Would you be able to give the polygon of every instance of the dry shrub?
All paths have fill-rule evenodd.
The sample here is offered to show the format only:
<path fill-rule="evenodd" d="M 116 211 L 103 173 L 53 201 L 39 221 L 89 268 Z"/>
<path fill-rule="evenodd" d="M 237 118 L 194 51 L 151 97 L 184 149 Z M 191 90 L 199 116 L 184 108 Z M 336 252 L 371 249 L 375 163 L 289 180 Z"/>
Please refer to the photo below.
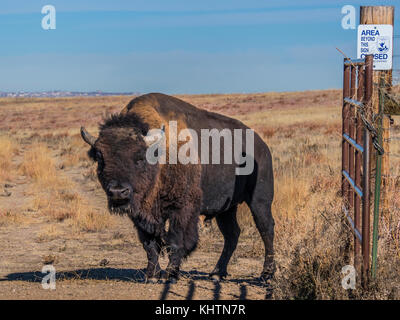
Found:
<path fill-rule="evenodd" d="M 103 230 L 112 227 L 114 222 L 113 218 L 108 212 L 95 210 L 91 207 L 83 204 L 77 210 L 75 219 L 72 220 L 73 225 L 79 230 L 90 232 L 95 232 Z"/>
<path fill-rule="evenodd" d="M 56 226 L 52 225 L 42 228 L 39 233 L 38 231 L 37 240 L 39 242 L 44 242 L 51 241 L 58 238 L 61 234 L 61 233 L 57 228 Z"/>
<path fill-rule="evenodd" d="M 379 242 L 377 279 L 370 282 L 370 286 L 363 290 L 358 276 L 356 290 L 348 291 L 342 288 L 341 282 L 344 276 L 341 272 L 343 266 L 353 263 L 352 258 L 353 235 L 343 217 L 341 207 L 342 199 L 337 195 L 340 188 L 340 141 L 337 137 L 339 127 L 336 121 L 323 126 L 310 122 L 303 125 L 289 123 L 281 127 L 268 141 L 273 156 L 275 183 L 275 195 L 273 205 L 273 214 L 275 221 L 275 257 L 277 269 L 273 283 L 275 299 L 399 299 L 400 249 L 400 181 L 397 177 L 389 184 L 393 187 L 388 196 L 391 205 L 388 213 L 381 217 Z M 263 246 L 247 206 L 243 205 L 238 209 L 238 220 L 242 230 L 241 238 L 246 244 L 246 254 L 263 260 Z M 293 122 L 299 121 L 293 117 Z"/>
<path fill-rule="evenodd" d="M 21 223 L 25 222 L 22 216 L 13 211 L 8 211 L 10 210 L 5 211 L 0 209 L 0 227 L 5 226 L 12 224 L 16 224 L 20 225 Z"/>
<path fill-rule="evenodd" d="M 45 144 L 38 142 L 34 142 L 29 150 L 24 153 L 24 157 L 20 167 L 21 173 L 33 179 L 37 183 L 46 186 L 50 187 L 57 184 L 59 180 L 57 176 L 57 172 L 55 167 L 55 163 L 51 155 L 50 151 Z"/>
<path fill-rule="evenodd" d="M 349 299 L 348 292 L 341 287 L 342 276 L 341 271 L 342 267 L 348 264 L 345 259 L 350 238 L 350 230 L 344 225 L 340 210 L 333 204 L 328 210 L 324 209 L 323 212 L 308 212 L 308 214 L 300 214 L 285 220 L 283 225 L 280 220 L 276 229 L 276 241 L 275 245 L 277 269 L 273 283 L 274 289 L 274 298 L 279 299 Z"/>
<path fill-rule="evenodd" d="M 0 183 L 11 180 L 15 174 L 14 169 L 12 161 L 13 157 L 18 151 L 18 146 L 16 141 L 12 137 L 5 135 L 0 136 Z"/>
<path fill-rule="evenodd" d="M 344 276 L 341 271 L 345 265 L 353 265 L 353 255 L 352 251 L 353 237 L 349 227 L 343 218 L 340 207 L 340 200 L 338 197 L 337 204 L 333 204 L 319 212 L 311 213 L 306 216 L 300 216 L 285 221 L 285 228 L 278 224 L 276 241 L 275 245 L 277 270 L 273 282 L 275 299 L 400 299 L 398 275 L 400 271 L 399 248 L 399 239 L 393 238 L 393 233 L 386 231 L 400 225 L 400 219 L 398 214 L 391 223 L 380 228 L 380 237 L 378 247 L 378 259 L 377 278 L 371 281 L 365 289 L 361 286 L 359 274 L 357 277 L 356 290 L 344 290 L 341 284 Z"/>
<path fill-rule="evenodd" d="M 40 194 L 35 197 L 34 202 L 34 208 L 41 213 L 57 221 L 62 221 L 66 219 L 75 217 L 77 208 L 76 208 L 80 201 L 65 201 L 61 195 L 60 191 L 48 191 Z"/>
<path fill-rule="evenodd" d="M 343 216 L 341 208 L 342 198 L 337 194 L 340 188 L 338 170 L 329 166 L 322 166 L 316 162 L 311 167 L 314 174 L 310 174 L 306 164 L 296 161 L 298 167 L 291 171 L 283 162 L 277 169 L 276 193 L 273 209 L 273 214 L 276 222 L 275 235 L 275 255 L 277 270 L 273 283 L 274 289 L 274 298 L 279 299 L 399 299 L 400 245 L 400 187 L 395 183 L 391 183 L 392 188 L 387 196 L 390 201 L 390 212 L 382 215 L 380 221 L 377 279 L 371 282 L 366 289 L 362 289 L 358 276 L 356 289 L 348 291 L 343 289 L 341 283 L 344 276 L 341 271 L 346 264 L 353 264 L 352 248 L 353 244 L 353 235 Z M 312 142 L 308 147 L 304 145 L 303 150 L 313 151 Z M 321 148 L 315 148 L 316 155 L 321 152 Z"/>
<path fill-rule="evenodd" d="M 67 193 L 60 192 L 56 193 L 53 193 L 49 195 L 43 195 L 36 197 L 34 205 L 39 212 L 57 221 L 62 221 L 67 220 L 69 224 L 76 228 L 79 231 L 100 231 L 113 225 L 113 220 L 111 215 L 107 212 L 93 208 L 90 204 L 77 193 Z"/>

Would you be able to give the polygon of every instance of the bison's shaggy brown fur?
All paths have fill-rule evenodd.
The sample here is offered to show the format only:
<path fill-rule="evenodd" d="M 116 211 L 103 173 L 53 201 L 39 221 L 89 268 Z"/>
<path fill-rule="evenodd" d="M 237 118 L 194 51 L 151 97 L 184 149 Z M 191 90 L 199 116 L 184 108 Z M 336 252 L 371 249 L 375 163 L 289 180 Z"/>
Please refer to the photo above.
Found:
<path fill-rule="evenodd" d="M 236 210 L 239 203 L 245 201 L 250 208 L 265 245 L 266 253 L 263 275 L 270 276 L 273 271 L 273 228 L 274 224 L 270 210 L 273 196 L 273 179 L 271 157 L 268 148 L 258 135 L 255 135 L 254 171 L 246 176 L 235 176 L 236 164 L 230 164 L 170 164 L 167 145 L 167 164 L 151 164 L 146 161 L 146 136 L 150 129 L 165 127 L 166 141 L 170 138 L 169 121 L 177 121 L 178 131 L 189 127 L 199 133 L 201 129 L 249 129 L 239 121 L 199 109 L 181 100 L 161 94 L 148 94 L 132 100 L 119 115 L 113 115 L 101 125 L 98 139 L 93 138 L 83 129 L 82 136 L 91 146 L 89 153 L 98 163 L 98 177 L 108 197 L 110 210 L 118 212 L 127 213 L 137 227 L 140 239 L 148 256 L 147 277 L 160 276 L 158 257 L 162 247 L 166 246 L 169 251 L 170 262 L 167 268 L 167 275 L 173 279 L 177 278 L 181 261 L 195 249 L 198 239 L 198 225 L 199 215 L 203 214 L 210 218 L 215 217 L 225 240 L 224 249 L 213 274 L 224 278 L 229 260 L 236 247 L 240 231 L 236 221 Z M 165 226 L 168 219 L 169 225 L 168 231 Z"/>

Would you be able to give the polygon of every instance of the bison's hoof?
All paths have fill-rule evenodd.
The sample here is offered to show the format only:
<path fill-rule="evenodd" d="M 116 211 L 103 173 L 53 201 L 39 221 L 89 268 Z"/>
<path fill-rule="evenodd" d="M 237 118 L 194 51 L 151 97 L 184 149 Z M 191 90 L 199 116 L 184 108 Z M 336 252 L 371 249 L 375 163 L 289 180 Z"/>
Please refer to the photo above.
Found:
<path fill-rule="evenodd" d="M 214 275 L 210 275 L 211 280 L 215 282 L 219 282 L 224 279 L 222 278 L 224 277 L 222 277 L 218 274 L 212 274 Z"/>
<path fill-rule="evenodd" d="M 165 283 L 172 283 L 172 284 L 176 283 L 179 278 L 179 270 L 171 269 L 167 268 L 163 274 L 162 277 L 165 281 Z"/>
<path fill-rule="evenodd" d="M 269 283 L 272 280 L 274 273 L 268 272 L 263 272 L 260 277 L 260 280 L 265 283 Z"/>
<path fill-rule="evenodd" d="M 177 283 L 178 279 L 178 277 L 166 274 L 166 275 L 163 276 L 160 281 L 165 284 L 173 284 Z"/>
<path fill-rule="evenodd" d="M 212 272 L 214 273 L 210 273 L 209 278 L 214 281 L 217 282 L 221 281 L 225 279 L 227 275 L 227 273 L 220 273 Z"/>
<path fill-rule="evenodd" d="M 145 282 L 147 284 L 154 284 L 158 283 L 159 279 L 155 277 L 145 277 L 144 283 Z"/>
<path fill-rule="evenodd" d="M 175 284 L 177 283 L 178 279 L 175 277 L 169 277 L 166 282 L 166 283 Z"/>
<path fill-rule="evenodd" d="M 175 284 L 178 280 L 179 278 L 179 274 L 176 272 L 169 273 L 167 272 L 165 273 L 165 277 L 166 283 L 168 283 Z"/>
<path fill-rule="evenodd" d="M 157 272 L 150 274 L 146 274 L 145 277 L 144 282 L 152 284 L 157 283 L 160 281 L 161 275 L 161 270 L 158 272 Z"/>

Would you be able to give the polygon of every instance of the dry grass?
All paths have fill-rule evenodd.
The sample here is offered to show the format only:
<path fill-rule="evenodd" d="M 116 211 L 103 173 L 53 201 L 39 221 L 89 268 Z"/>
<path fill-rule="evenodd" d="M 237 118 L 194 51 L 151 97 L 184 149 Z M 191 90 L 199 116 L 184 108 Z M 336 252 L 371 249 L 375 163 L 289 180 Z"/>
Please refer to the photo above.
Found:
<path fill-rule="evenodd" d="M 344 222 L 341 210 L 341 199 L 338 194 L 340 187 L 340 123 L 341 119 L 340 106 L 326 104 L 325 108 L 301 107 L 279 109 L 252 113 L 237 117 L 252 127 L 260 128 L 259 132 L 272 150 L 274 162 L 275 186 L 275 197 L 273 209 L 276 225 L 276 235 L 275 240 L 277 271 L 274 281 L 274 299 L 399 299 L 400 237 L 399 168 L 393 163 L 391 188 L 388 194 L 391 204 L 390 212 L 382 216 L 380 222 L 379 258 L 378 277 L 367 290 L 361 289 L 359 276 L 356 290 L 346 291 L 341 286 L 342 275 L 340 270 L 347 264 L 352 264 L 352 257 L 346 258 L 353 242 L 350 230 Z M 247 207 L 240 207 L 238 215 L 244 237 L 254 241 L 258 238 Z M 262 256 L 263 249 L 261 244 L 253 251 L 254 255 Z M 392 149 L 397 150 L 398 146 L 393 143 Z"/>
<path fill-rule="evenodd" d="M 24 153 L 23 160 L 20 167 L 22 174 L 27 176 L 33 179 L 37 184 L 45 186 L 51 187 L 57 184 L 59 180 L 55 166 L 55 163 L 50 154 L 50 151 L 46 145 L 42 143 L 34 142 L 29 150 Z"/>
<path fill-rule="evenodd" d="M 270 147 L 273 158 L 275 181 L 275 197 L 273 205 L 273 214 L 276 222 L 275 241 L 277 272 L 273 283 L 275 299 L 382 299 L 399 298 L 400 244 L 400 168 L 394 161 L 388 197 L 391 210 L 380 217 L 380 229 L 378 277 L 368 290 L 362 290 L 358 280 L 357 289 L 350 292 L 341 287 L 341 267 L 353 261 L 346 258 L 348 250 L 352 245 L 352 235 L 343 220 L 340 205 L 340 160 L 341 92 L 337 90 L 309 92 L 179 96 L 185 100 L 203 108 L 232 116 L 242 121 L 257 131 Z M 0 111 L 0 116 L 8 116 L 10 121 L 4 123 L 0 130 L 18 130 L 19 139 L 32 143 L 25 152 L 23 162 L 20 167 L 21 172 L 35 181 L 34 204 L 39 213 L 59 221 L 66 221 L 74 230 L 87 231 L 102 231 L 112 222 L 109 215 L 93 207 L 83 195 L 78 185 L 64 174 L 65 168 L 81 172 L 85 183 L 96 181 L 95 167 L 86 157 L 87 148 L 79 137 L 79 127 L 82 123 L 95 133 L 97 124 L 106 113 L 119 111 L 132 97 L 107 97 L 101 98 L 32 99 L 3 99 L 4 106 Z M 242 256 L 255 258 L 262 262 L 264 249 L 248 208 L 243 204 L 238 210 L 238 219 L 242 230 L 241 241 L 246 250 L 237 250 L 232 260 Z M 201 233 L 207 237 L 200 244 L 200 250 L 215 250 L 215 239 L 222 240 L 214 221 L 210 227 L 202 226 Z M 55 230 L 43 230 L 42 239 L 52 239 Z M 24 114 L 30 117 L 30 128 L 26 129 L 26 124 L 22 119 Z M 392 142 L 392 150 L 398 153 L 400 143 Z M 395 131 L 400 133 L 400 127 L 395 127 Z"/>
<path fill-rule="evenodd" d="M 15 169 L 12 162 L 13 158 L 18 152 L 18 142 L 14 139 L 8 135 L 0 135 L 0 184 L 5 183 L 3 182 L 9 181 L 13 178 L 15 173 Z"/>
<path fill-rule="evenodd" d="M 394 165 L 392 189 L 388 192 L 392 203 L 390 213 L 382 216 L 380 230 L 378 279 L 373 282 L 368 290 L 363 290 L 357 277 L 357 290 L 347 291 L 341 287 L 342 276 L 341 271 L 343 266 L 353 263 L 352 256 L 348 254 L 353 242 L 350 230 L 344 222 L 341 210 L 341 199 L 338 194 L 340 187 L 340 126 L 341 120 L 340 105 L 333 100 L 324 102 L 324 107 L 316 107 L 305 104 L 275 108 L 236 115 L 236 117 L 257 130 L 271 148 L 274 162 L 275 186 L 275 197 L 273 207 L 273 212 L 276 224 L 276 235 L 275 240 L 277 271 L 273 282 L 275 299 L 387 299 L 400 298 L 398 289 L 399 281 L 400 257 L 399 253 L 400 219 L 398 190 L 399 168 Z M 242 231 L 241 239 L 252 243 L 245 255 L 262 258 L 264 250 L 247 207 L 243 204 L 238 211 L 238 218 Z M 392 145 L 393 149 L 397 151 L 398 145 Z"/>
<path fill-rule="evenodd" d="M 95 209 L 76 191 L 77 187 L 75 183 L 69 179 L 61 172 L 57 170 L 56 163 L 49 148 L 42 142 L 37 143 L 33 143 L 30 150 L 26 152 L 20 167 L 21 172 L 29 177 L 34 181 L 36 188 L 35 197 L 33 203 L 34 208 L 42 214 L 58 221 L 63 221 L 68 219 L 70 224 L 79 230 L 86 231 L 99 231 L 113 224 L 110 215 Z"/>
<path fill-rule="evenodd" d="M 0 210 L 0 226 L 14 225 L 18 224 L 19 225 L 25 221 L 25 217 L 19 213 L 12 211 L 6 210 L 8 211 Z"/>
<path fill-rule="evenodd" d="M 52 225 L 44 227 L 42 230 L 41 229 L 37 236 L 37 241 L 40 242 L 44 242 L 51 241 L 58 238 L 62 233 L 58 229 L 56 226 Z"/>
<path fill-rule="evenodd" d="M 62 166 L 65 167 L 88 166 L 87 145 L 83 141 L 80 134 L 73 134 L 75 135 L 69 136 L 64 140 L 62 145 L 60 145 L 61 150 L 60 155 L 63 159 Z"/>

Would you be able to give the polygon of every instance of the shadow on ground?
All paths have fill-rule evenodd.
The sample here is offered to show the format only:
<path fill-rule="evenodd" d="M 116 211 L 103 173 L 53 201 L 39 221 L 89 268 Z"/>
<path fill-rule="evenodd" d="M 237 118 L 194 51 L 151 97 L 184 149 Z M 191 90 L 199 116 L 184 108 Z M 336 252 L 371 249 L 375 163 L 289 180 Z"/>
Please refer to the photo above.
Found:
<path fill-rule="evenodd" d="M 71 271 L 61 271 L 56 273 L 56 280 L 113 280 L 133 282 L 144 282 L 144 277 L 145 269 L 127 269 L 105 268 L 94 268 L 92 269 L 79 269 Z M 47 273 L 43 273 L 39 271 L 29 272 L 13 273 L 9 274 L 0 281 L 18 281 L 37 282 L 41 282 L 43 278 Z"/>
<path fill-rule="evenodd" d="M 196 270 L 181 272 L 181 279 L 185 279 L 189 280 L 188 287 L 188 291 L 185 297 L 186 300 L 192 300 L 197 287 L 198 288 L 213 291 L 213 300 L 219 300 L 221 293 L 221 283 L 233 283 L 239 286 L 239 295 L 231 295 L 235 299 L 244 300 L 247 296 L 247 286 L 254 286 L 266 289 L 266 299 L 270 294 L 265 282 L 260 279 L 226 279 L 219 282 L 211 280 L 208 273 L 200 272 Z M 69 271 L 61 271 L 56 273 L 56 280 L 110 280 L 132 282 L 145 283 L 145 269 L 128 269 L 106 268 L 94 268 L 90 269 L 80 269 Z M 40 282 L 49 273 L 43 273 L 39 271 L 27 272 L 11 273 L 0 279 L 0 282 L 5 281 L 13 281 Z M 164 286 L 159 298 L 161 300 L 166 299 L 173 285 L 169 282 L 161 282 Z M 205 281 L 213 283 L 213 289 L 201 285 Z"/>

